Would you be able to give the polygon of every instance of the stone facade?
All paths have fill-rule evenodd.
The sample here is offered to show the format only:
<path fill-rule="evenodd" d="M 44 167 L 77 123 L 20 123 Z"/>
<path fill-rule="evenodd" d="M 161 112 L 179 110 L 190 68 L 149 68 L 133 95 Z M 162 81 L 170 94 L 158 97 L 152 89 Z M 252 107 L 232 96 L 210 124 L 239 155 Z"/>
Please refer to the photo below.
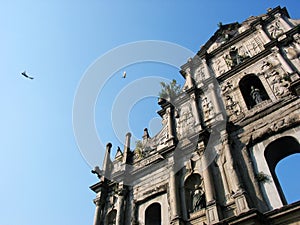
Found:
<path fill-rule="evenodd" d="M 176 224 L 181 225 L 228 224 L 300 224 L 300 202 L 288 205 L 275 172 L 275 167 L 280 160 L 292 154 L 300 152 L 300 57 L 300 20 L 292 20 L 285 8 L 278 7 L 268 10 L 266 14 L 249 18 L 241 24 L 237 23 L 222 25 L 193 58 L 189 59 L 180 69 L 186 81 L 181 94 L 174 99 L 159 99 L 161 109 L 158 113 L 162 118 L 163 129 L 152 138 L 145 129 L 143 138 L 135 149 L 130 149 L 130 133 L 127 134 L 124 150 L 118 150 L 114 161 L 109 160 L 112 145 L 108 143 L 102 170 L 96 168 L 100 181 L 90 187 L 96 194 L 95 202 L 96 208 L 94 225 L 158 225 Z"/>

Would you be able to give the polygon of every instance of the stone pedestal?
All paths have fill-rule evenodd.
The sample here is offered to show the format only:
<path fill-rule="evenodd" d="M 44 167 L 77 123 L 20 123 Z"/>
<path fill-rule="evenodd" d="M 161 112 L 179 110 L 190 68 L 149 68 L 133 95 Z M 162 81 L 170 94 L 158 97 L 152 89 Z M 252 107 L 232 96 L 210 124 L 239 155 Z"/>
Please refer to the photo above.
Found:
<path fill-rule="evenodd" d="M 247 193 L 244 192 L 238 192 L 240 193 L 236 193 L 233 197 L 235 201 L 236 207 L 236 211 L 237 215 L 241 214 L 241 213 L 249 211 L 249 208 L 245 194 Z"/>
<path fill-rule="evenodd" d="M 216 202 L 214 201 L 212 202 L 210 202 L 206 209 L 206 215 L 208 223 L 209 224 L 214 224 L 219 222 L 219 218 Z"/>

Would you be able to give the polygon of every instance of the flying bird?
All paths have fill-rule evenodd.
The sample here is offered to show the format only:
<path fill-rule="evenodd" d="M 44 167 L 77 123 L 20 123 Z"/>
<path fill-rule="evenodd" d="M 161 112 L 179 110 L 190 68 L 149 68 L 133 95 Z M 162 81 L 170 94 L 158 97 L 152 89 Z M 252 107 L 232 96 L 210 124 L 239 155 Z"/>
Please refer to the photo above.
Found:
<path fill-rule="evenodd" d="M 123 76 L 121 77 L 126 78 L 126 70 L 125 72 L 124 70 L 123 75 Z"/>
<path fill-rule="evenodd" d="M 32 77 L 27 75 L 26 72 L 27 71 L 25 71 L 20 74 L 29 79 L 35 79 Z"/>

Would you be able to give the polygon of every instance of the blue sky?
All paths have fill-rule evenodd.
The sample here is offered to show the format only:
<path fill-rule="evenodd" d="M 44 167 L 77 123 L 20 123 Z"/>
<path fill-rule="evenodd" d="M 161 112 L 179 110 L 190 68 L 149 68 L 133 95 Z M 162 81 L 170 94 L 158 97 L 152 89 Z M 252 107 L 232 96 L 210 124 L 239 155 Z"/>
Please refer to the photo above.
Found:
<path fill-rule="evenodd" d="M 92 200 L 95 194 L 87 188 L 98 180 L 91 172 L 90 166 L 84 159 L 76 144 L 72 124 L 72 110 L 75 93 L 82 77 L 93 62 L 108 51 L 126 43 L 144 40 L 159 40 L 173 42 L 196 52 L 217 29 L 217 25 L 220 21 L 224 24 L 234 22 L 241 22 L 250 16 L 264 14 L 269 7 L 286 6 L 292 18 L 300 18 L 300 2 L 295 0 L 283 1 L 236 1 L 231 0 L 221 1 L 214 0 L 206 1 L 197 0 L 181 1 L 136 0 L 116 1 L 91 0 L 87 1 L 57 1 L 17 1 L 2 1 L 0 12 L 0 26 L 1 30 L 0 55 L 1 76 L 0 91 L 1 109 L 0 113 L 1 123 L 0 147 L 2 152 L 0 159 L 0 197 L 0 224 L 29 225 L 75 224 L 80 225 L 93 224 L 94 207 Z M 122 71 L 116 73 L 103 96 L 109 99 L 132 80 L 145 76 L 160 75 L 170 79 L 175 78 L 182 84 L 183 81 L 176 68 L 164 65 L 147 63 L 124 68 L 130 75 L 128 80 L 120 79 Z M 141 136 L 144 128 L 155 114 L 156 107 L 156 99 L 152 97 L 144 100 L 133 109 L 129 120 L 134 133 Z M 111 129 L 102 129 L 109 126 L 109 118 L 102 119 L 109 114 L 109 110 L 102 116 L 101 104 L 96 104 L 96 122 L 99 135 L 104 143 L 112 141 L 115 149 L 119 144 Z M 25 69 L 35 80 L 28 80 L 19 75 Z M 144 111 L 152 111 L 152 114 Z"/>

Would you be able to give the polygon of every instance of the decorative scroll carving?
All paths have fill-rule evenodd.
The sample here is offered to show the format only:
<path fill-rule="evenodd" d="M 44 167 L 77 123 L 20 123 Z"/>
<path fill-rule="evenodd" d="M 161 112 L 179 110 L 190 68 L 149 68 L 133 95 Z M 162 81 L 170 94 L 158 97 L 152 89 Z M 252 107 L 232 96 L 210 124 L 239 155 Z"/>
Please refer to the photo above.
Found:
<path fill-rule="evenodd" d="M 271 82 L 272 88 L 273 91 L 275 95 L 279 97 L 280 96 L 284 96 L 288 94 L 289 94 L 289 89 L 288 89 L 290 85 L 288 81 L 284 80 L 280 75 L 276 73 L 272 78 Z"/>
<path fill-rule="evenodd" d="M 226 72 L 227 70 L 228 72 L 228 68 L 225 58 L 221 57 L 213 61 L 213 65 L 215 72 L 216 70 L 217 75 L 219 75 Z"/>
<path fill-rule="evenodd" d="M 234 100 L 234 97 L 228 94 L 228 95 L 225 96 L 226 100 L 225 101 L 227 111 L 229 115 L 229 120 L 234 121 L 238 120 L 239 119 L 244 117 L 244 115 L 241 109 L 240 105 L 238 101 Z"/>
<path fill-rule="evenodd" d="M 300 44 L 300 34 L 296 33 L 298 34 L 293 35 L 293 37 L 296 43 L 299 44 Z"/>
<path fill-rule="evenodd" d="M 272 38 L 277 38 L 279 36 L 284 33 L 284 29 L 283 31 L 281 24 L 280 26 L 280 22 L 278 18 L 277 20 L 276 20 L 271 24 L 267 27 L 268 32 Z"/>
<path fill-rule="evenodd" d="M 214 108 L 212 104 L 211 100 L 209 100 L 205 95 L 202 99 L 202 108 L 205 121 L 206 120 L 210 119 L 215 115 Z"/>
<path fill-rule="evenodd" d="M 244 114 L 241 108 L 240 103 L 236 100 L 235 95 L 233 91 L 234 89 L 233 84 L 229 81 L 227 81 L 227 82 L 223 84 L 221 88 L 223 96 L 224 96 L 225 100 L 225 105 L 227 112 L 230 121 L 235 121 L 244 117 Z"/>
<path fill-rule="evenodd" d="M 194 76 L 196 81 L 201 81 L 206 79 L 206 76 L 204 66 L 200 66 L 195 70 L 195 74 Z"/>
<path fill-rule="evenodd" d="M 262 73 L 270 85 L 273 92 L 276 97 L 282 97 L 287 95 L 291 92 L 289 90 L 290 82 L 288 81 L 288 77 L 284 72 L 280 66 L 280 65 L 273 66 L 273 64 L 271 62 L 267 61 L 263 61 L 261 67 Z"/>
<path fill-rule="evenodd" d="M 233 90 L 233 86 L 231 82 L 229 81 L 226 82 L 226 83 L 222 85 L 221 89 L 224 94 L 228 92 Z"/>
<path fill-rule="evenodd" d="M 254 129 L 253 128 L 252 135 L 252 141 L 254 141 L 261 138 L 265 135 L 269 135 L 280 131 L 281 130 L 286 128 L 293 124 L 299 123 L 300 121 L 300 116 L 298 115 L 288 115 L 284 117 L 275 121 L 272 121 Z"/>

